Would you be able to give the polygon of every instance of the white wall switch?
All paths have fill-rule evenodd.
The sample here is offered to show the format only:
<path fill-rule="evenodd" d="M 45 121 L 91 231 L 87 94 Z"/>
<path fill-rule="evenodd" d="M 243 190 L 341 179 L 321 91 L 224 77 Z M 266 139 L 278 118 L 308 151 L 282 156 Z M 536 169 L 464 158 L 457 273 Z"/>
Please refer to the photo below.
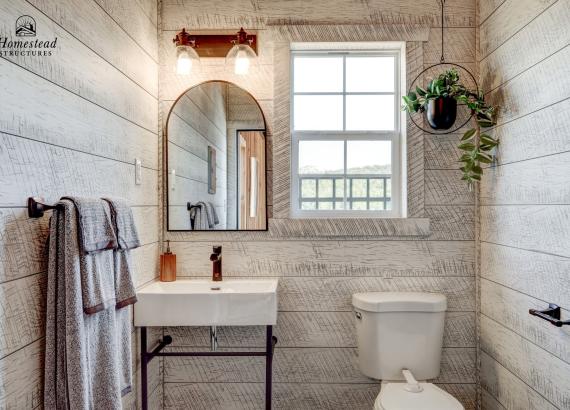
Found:
<path fill-rule="evenodd" d="M 137 185 L 141 185 L 142 183 L 142 164 L 140 159 L 136 158 L 135 159 L 135 184 Z"/>
<path fill-rule="evenodd" d="M 172 169 L 170 173 L 170 175 L 171 175 L 169 179 L 170 183 L 170 187 L 171 191 L 175 191 L 176 189 L 176 170 L 174 169 Z"/>

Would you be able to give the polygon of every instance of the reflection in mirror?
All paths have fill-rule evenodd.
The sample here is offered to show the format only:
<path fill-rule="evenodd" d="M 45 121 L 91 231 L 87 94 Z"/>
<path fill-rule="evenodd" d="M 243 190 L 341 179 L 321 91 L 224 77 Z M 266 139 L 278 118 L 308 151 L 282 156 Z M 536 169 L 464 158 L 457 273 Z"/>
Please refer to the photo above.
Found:
<path fill-rule="evenodd" d="M 167 163 L 168 175 L 167 204 L 168 230 L 267 230 L 265 121 L 258 104 L 250 94 L 235 85 L 220 80 L 201 84 L 185 92 L 175 103 L 169 115 L 167 125 Z"/>

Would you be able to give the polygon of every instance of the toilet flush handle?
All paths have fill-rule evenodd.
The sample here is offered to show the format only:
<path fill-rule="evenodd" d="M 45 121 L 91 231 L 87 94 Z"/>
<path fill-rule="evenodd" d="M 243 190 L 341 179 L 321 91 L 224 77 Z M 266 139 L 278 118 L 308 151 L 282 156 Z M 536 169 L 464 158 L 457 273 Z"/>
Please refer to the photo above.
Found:
<path fill-rule="evenodd" d="M 403 375 L 406 380 L 406 385 L 404 389 L 409 392 L 416 393 L 423 391 L 423 389 L 413 375 L 410 370 L 406 369 L 403 369 L 402 372 Z"/>

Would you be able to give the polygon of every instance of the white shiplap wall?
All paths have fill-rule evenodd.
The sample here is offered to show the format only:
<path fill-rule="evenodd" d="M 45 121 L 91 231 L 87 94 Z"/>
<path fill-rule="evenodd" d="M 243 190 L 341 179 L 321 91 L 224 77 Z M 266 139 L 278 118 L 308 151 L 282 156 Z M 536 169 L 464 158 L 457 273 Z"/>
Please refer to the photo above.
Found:
<path fill-rule="evenodd" d="M 482 399 L 483 409 L 570 409 L 570 328 L 557 328 L 528 314 L 528 308 L 546 308 L 549 302 L 562 306 L 562 319 L 570 319 L 570 172 L 570 46 L 570 0 L 546 0 L 502 1 L 480 0 L 480 39 L 479 62 L 481 80 L 490 100 L 500 106 L 498 122 L 492 133 L 502 141 L 498 151 L 499 166 L 487 170 L 480 189 L 481 211 L 480 229 L 481 247 L 481 370 Z"/>
<path fill-rule="evenodd" d="M 0 1 L 0 36 L 16 39 L 14 29 L 16 19 L 22 15 L 31 15 L 37 23 L 37 38 L 41 40 L 57 38 L 57 48 L 50 57 L 13 57 L 6 55 L 0 58 L 0 267 L 0 409 L 29 409 L 42 407 L 46 264 L 44 252 L 49 215 L 37 220 L 27 219 L 25 205 L 27 196 L 43 196 L 48 203 L 64 195 L 109 196 L 123 196 L 131 202 L 140 231 L 143 246 L 133 252 L 137 270 L 136 284 L 140 286 L 156 277 L 159 236 L 158 183 L 158 101 L 157 6 L 155 0 L 84 0 L 28 0 Z M 152 363 L 150 391 L 154 409 L 162 404 L 162 386 L 160 382 L 160 361 Z M 142 159 L 143 185 L 134 185 L 134 157 Z M 136 390 L 124 398 L 126 408 L 137 408 Z M 133 353 L 137 352 L 138 342 L 133 338 Z"/>
<path fill-rule="evenodd" d="M 214 205 L 220 222 L 215 229 L 224 229 L 226 224 L 225 206 L 227 197 L 227 155 L 226 116 L 227 87 L 221 83 L 208 83 L 188 91 L 176 104 L 170 114 L 168 132 L 168 148 L 170 187 L 168 200 L 169 212 L 169 224 L 171 229 L 182 230 L 191 228 L 187 202 L 196 203 L 200 201 L 210 202 Z M 208 147 L 212 147 L 215 151 L 216 175 L 216 193 L 211 195 L 208 191 Z M 175 172 L 175 182 L 172 177 L 173 168 Z"/>
<path fill-rule="evenodd" d="M 275 358 L 274 409 L 371 409 L 380 384 L 361 375 L 356 364 L 356 347 L 350 302 L 351 294 L 358 291 L 391 290 L 441 291 L 448 295 L 449 301 L 441 375 L 436 382 L 460 399 L 468 410 L 476 408 L 475 265 L 475 198 L 458 180 L 456 143 L 460 135 L 425 136 L 417 166 L 422 169 L 421 203 L 415 207 L 422 211 L 406 225 L 351 223 L 344 226 L 324 221 L 315 224 L 271 218 L 268 233 L 165 233 L 177 255 L 179 276 L 195 277 L 211 275 L 211 265 L 208 258 L 212 245 L 222 244 L 224 257 L 224 275 L 237 277 L 258 276 L 280 277 L 278 326 L 275 331 L 279 340 Z M 267 0 L 245 1 L 210 0 L 206 1 L 164 0 L 160 9 L 161 19 L 159 43 L 160 86 L 159 95 L 163 119 L 176 98 L 191 86 L 207 80 L 230 80 L 254 95 L 268 120 L 268 138 L 269 214 L 276 216 L 273 183 L 275 169 L 287 167 L 289 156 L 273 145 L 273 133 L 286 125 L 285 116 L 278 116 L 274 89 L 287 86 L 282 78 L 274 77 L 274 56 L 277 52 L 270 39 L 274 32 L 302 37 L 306 33 L 317 36 L 337 30 L 348 38 L 353 36 L 338 24 L 378 24 L 374 26 L 351 26 L 359 32 L 353 38 L 394 36 L 386 24 L 402 29 L 402 38 L 412 37 L 422 30 L 421 24 L 428 26 L 429 40 L 415 51 L 426 66 L 440 61 L 439 7 L 433 0 L 405 1 L 332 1 L 328 0 L 275 2 Z M 263 366 L 254 359 L 225 359 L 169 358 L 164 361 L 165 407 L 175 409 L 254 409 L 263 406 Z M 173 37 L 183 26 L 192 31 L 218 29 L 238 30 L 241 25 L 246 29 L 258 29 L 260 65 L 255 76 L 237 77 L 218 60 L 203 60 L 201 69 L 184 78 L 173 74 L 174 56 Z M 475 0 L 457 0 L 447 5 L 447 60 L 475 68 Z M 239 348 L 262 347 L 263 328 L 223 328 L 219 341 L 224 347 Z M 169 328 L 164 331 L 174 336 L 174 348 L 208 348 L 208 336 L 203 328 Z M 432 232 L 423 237 L 386 236 L 380 232 L 427 232 L 427 217 Z M 368 230 L 377 234 L 373 237 L 358 234 Z M 330 25 L 321 31 L 317 24 Z M 287 213 L 281 208 L 278 217 Z"/>

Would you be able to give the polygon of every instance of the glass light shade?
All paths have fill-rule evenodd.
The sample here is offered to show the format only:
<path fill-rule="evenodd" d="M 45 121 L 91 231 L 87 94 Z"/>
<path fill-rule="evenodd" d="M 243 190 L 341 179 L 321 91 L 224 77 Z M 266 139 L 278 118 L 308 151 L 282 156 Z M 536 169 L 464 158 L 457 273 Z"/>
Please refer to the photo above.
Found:
<path fill-rule="evenodd" d="M 191 73 L 192 67 L 199 63 L 199 56 L 193 48 L 189 46 L 177 46 L 177 52 L 176 73 L 180 75 L 187 75 Z"/>
<path fill-rule="evenodd" d="M 226 57 L 226 64 L 234 68 L 235 74 L 240 75 L 245 75 L 249 73 L 249 69 L 257 63 L 257 56 L 251 47 L 247 44 L 235 44 L 228 53 Z"/>

